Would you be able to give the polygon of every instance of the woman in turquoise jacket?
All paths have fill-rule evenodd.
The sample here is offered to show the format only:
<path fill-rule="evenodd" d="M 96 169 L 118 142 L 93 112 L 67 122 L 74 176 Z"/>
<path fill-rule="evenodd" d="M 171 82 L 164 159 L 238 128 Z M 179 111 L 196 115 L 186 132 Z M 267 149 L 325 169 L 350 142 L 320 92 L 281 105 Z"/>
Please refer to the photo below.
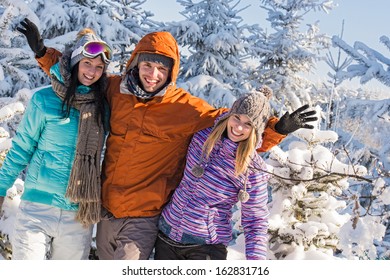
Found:
<path fill-rule="evenodd" d="M 0 196 L 4 197 L 8 188 L 12 186 L 19 174 L 27 167 L 23 193 L 17 214 L 13 233 L 11 237 L 13 259 L 87 259 L 90 251 L 93 224 L 99 221 L 100 213 L 100 161 L 104 140 L 104 93 L 106 89 L 105 70 L 111 58 L 111 48 L 90 29 L 83 29 L 78 35 L 76 43 L 73 47 L 67 46 L 59 63 L 51 68 L 52 85 L 36 92 L 30 100 L 6 158 L 0 170 Z"/>

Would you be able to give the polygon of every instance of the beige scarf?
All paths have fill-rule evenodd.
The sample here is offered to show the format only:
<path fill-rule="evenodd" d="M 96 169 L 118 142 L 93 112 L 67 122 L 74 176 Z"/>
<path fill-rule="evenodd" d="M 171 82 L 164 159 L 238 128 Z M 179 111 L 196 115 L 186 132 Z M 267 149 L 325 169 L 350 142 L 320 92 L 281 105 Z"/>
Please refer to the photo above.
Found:
<path fill-rule="evenodd" d="M 76 219 L 86 226 L 96 223 L 100 220 L 101 198 L 100 162 L 104 139 L 104 131 L 102 123 L 96 123 L 95 112 L 94 92 L 90 92 L 86 94 L 76 94 L 73 102 L 73 106 L 80 111 L 78 130 L 78 137 L 75 157 L 71 172 L 66 194 L 65 196 L 71 201 L 75 203 L 79 203 L 79 208 Z M 52 77 L 52 87 L 56 94 L 63 100 L 66 93 L 66 86 L 60 82 L 54 77 Z"/>

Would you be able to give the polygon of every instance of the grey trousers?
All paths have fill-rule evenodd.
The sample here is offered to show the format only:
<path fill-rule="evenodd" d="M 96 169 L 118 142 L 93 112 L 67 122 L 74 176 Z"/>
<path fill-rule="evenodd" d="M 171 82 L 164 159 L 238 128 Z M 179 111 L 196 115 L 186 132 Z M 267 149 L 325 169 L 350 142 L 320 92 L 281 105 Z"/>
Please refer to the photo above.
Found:
<path fill-rule="evenodd" d="M 61 260 L 84 260 L 88 259 L 92 240 L 92 226 L 84 227 L 75 218 L 77 212 L 64 210 L 51 206 L 22 200 L 17 211 L 13 234 L 11 239 L 12 249 L 12 259 L 17 260 L 42 260 L 46 259 Z"/>
<path fill-rule="evenodd" d="M 97 253 L 99 260 L 145 260 L 149 259 L 154 247 L 158 231 L 158 224 L 159 216 L 136 218 L 129 217 L 123 218 L 116 218 L 109 212 L 103 208 L 102 218 L 97 227 L 96 239 Z"/>

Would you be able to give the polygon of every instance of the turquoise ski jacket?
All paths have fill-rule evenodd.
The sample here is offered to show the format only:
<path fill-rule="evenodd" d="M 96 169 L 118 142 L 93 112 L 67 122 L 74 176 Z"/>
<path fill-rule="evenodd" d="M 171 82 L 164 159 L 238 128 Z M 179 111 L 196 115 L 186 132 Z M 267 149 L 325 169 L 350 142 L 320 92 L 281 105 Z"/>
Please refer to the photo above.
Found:
<path fill-rule="evenodd" d="M 24 192 L 21 199 L 53 206 L 66 210 L 76 211 L 79 205 L 71 202 L 65 196 L 74 159 L 78 133 L 79 111 L 73 108 L 71 108 L 69 117 L 65 118 L 62 109 L 62 101 L 55 93 L 51 86 L 40 90 L 34 93 L 28 105 L 21 121 L 19 125 L 15 136 L 12 141 L 12 147 L 8 153 L 4 162 L 0 170 L 0 196 L 5 196 L 7 191 L 13 184 L 23 170 L 27 167 L 26 177 L 24 183 Z M 52 67 L 51 73 L 59 77 L 59 72 L 58 63 Z M 87 93 L 91 88 L 84 86 L 79 86 L 78 93 Z"/>

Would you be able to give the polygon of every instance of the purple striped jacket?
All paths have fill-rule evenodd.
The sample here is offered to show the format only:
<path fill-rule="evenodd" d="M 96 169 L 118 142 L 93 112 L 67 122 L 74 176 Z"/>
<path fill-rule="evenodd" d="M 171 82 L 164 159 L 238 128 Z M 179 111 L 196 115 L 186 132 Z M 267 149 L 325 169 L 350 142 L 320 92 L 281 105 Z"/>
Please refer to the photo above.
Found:
<path fill-rule="evenodd" d="M 183 236 L 192 236 L 199 240 L 204 240 L 204 244 L 223 244 L 228 245 L 232 238 L 232 208 L 237 203 L 239 190 L 244 189 L 245 175 L 234 176 L 235 156 L 238 144 L 226 138 L 218 141 L 208 159 L 204 160 L 201 164 L 205 172 L 201 178 L 195 177 L 191 171 L 193 166 L 201 162 L 202 146 L 213 128 L 207 128 L 195 134 L 190 144 L 187 155 L 187 160 L 183 178 L 173 195 L 171 200 L 163 210 L 162 216 L 169 229 L 165 226 L 160 228 L 168 237 L 177 242 L 183 242 Z M 241 204 L 241 223 L 244 229 L 247 259 L 265 259 L 267 250 L 268 209 L 267 204 L 268 198 L 267 185 L 270 175 L 258 170 L 261 169 L 266 170 L 266 166 L 262 158 L 256 154 L 250 166 L 246 186 L 250 197 L 248 201 Z"/>

